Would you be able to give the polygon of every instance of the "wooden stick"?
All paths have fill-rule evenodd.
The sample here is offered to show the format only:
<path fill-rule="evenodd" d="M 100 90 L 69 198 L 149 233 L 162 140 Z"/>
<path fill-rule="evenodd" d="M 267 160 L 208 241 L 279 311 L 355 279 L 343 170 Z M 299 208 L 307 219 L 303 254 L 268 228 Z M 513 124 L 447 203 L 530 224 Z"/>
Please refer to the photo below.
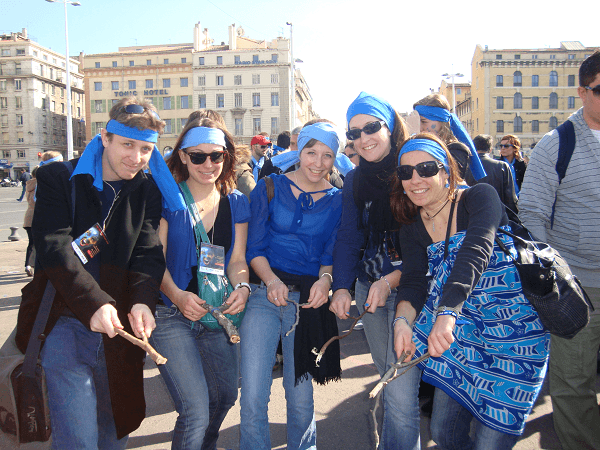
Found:
<path fill-rule="evenodd" d="M 293 300 L 287 299 L 286 298 L 286 302 L 289 302 L 295 305 L 296 312 L 295 317 L 295 321 L 291 328 L 287 333 L 286 331 L 286 337 L 290 335 L 295 329 L 299 322 L 300 308 L 299 304 Z"/>
<path fill-rule="evenodd" d="M 143 340 L 139 339 L 123 330 L 118 328 L 114 328 L 115 332 L 130 342 L 146 351 L 157 365 L 161 365 L 166 363 L 167 359 L 161 355 L 149 344 L 145 333 L 142 334 L 144 339 Z"/>
<path fill-rule="evenodd" d="M 338 336 L 334 336 L 327 341 L 321 348 L 318 352 L 316 348 L 313 348 L 311 352 L 316 355 L 315 365 L 319 368 L 319 363 L 324 355 L 325 351 L 330 344 L 336 340 L 339 340 L 344 338 L 351 334 L 359 320 L 361 320 L 367 311 L 365 308 L 365 311 L 357 318 L 349 316 L 348 319 L 354 320 L 348 331 L 342 335 Z"/>
<path fill-rule="evenodd" d="M 227 304 L 224 304 L 217 308 L 205 303 L 199 305 L 210 313 L 224 329 L 229 337 L 231 342 L 234 344 L 240 342 L 240 336 L 238 330 L 233 323 L 222 313 L 231 306 Z"/>

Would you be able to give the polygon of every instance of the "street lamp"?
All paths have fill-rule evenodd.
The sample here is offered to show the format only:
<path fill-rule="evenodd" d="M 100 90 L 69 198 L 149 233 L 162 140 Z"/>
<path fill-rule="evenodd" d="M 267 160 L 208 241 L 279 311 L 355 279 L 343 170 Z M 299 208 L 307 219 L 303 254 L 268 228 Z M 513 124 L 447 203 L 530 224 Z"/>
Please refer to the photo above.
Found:
<path fill-rule="evenodd" d="M 452 111 L 455 115 L 456 113 L 456 102 L 455 83 L 454 78 L 457 77 L 463 77 L 464 75 L 460 73 L 453 73 L 449 74 L 445 72 L 442 76 L 452 80 L 453 100 L 453 107 Z"/>
<path fill-rule="evenodd" d="M 70 67 L 68 30 L 67 9 L 67 4 L 70 4 L 74 6 L 79 6 L 82 4 L 78 1 L 64 0 L 46 0 L 47 2 L 54 3 L 56 2 L 64 4 L 65 28 L 66 52 L 66 59 L 65 63 L 66 67 L 66 84 L 67 106 L 67 160 L 73 159 L 73 131 L 72 122 L 71 99 Z"/>
<path fill-rule="evenodd" d="M 290 46 L 291 68 L 291 93 L 290 102 L 291 100 L 290 111 L 291 115 L 290 120 L 290 128 L 292 131 L 295 127 L 295 62 L 293 54 L 293 26 L 292 22 L 286 22 L 286 25 L 290 26 Z"/>

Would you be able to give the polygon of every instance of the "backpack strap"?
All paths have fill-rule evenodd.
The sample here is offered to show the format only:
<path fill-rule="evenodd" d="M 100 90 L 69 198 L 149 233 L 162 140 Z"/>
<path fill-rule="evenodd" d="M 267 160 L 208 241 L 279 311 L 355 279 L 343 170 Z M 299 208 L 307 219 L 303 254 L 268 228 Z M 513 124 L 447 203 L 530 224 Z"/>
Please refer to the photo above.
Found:
<path fill-rule="evenodd" d="M 559 185 L 561 184 L 562 180 L 565 176 L 571 158 L 575 148 L 576 138 L 573 123 L 569 120 L 567 120 L 556 129 L 559 135 L 559 147 L 558 156 L 555 168 L 558 178 Z M 557 193 L 555 193 L 555 197 L 550 218 L 550 228 L 553 228 L 555 209 L 557 198 Z"/>

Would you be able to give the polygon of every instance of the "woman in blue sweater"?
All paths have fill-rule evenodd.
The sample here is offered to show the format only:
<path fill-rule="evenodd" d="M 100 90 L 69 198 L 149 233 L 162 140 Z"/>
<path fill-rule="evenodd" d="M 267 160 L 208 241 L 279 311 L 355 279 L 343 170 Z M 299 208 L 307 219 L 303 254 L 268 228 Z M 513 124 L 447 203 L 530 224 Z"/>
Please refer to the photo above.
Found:
<path fill-rule="evenodd" d="M 329 348 L 319 366 L 315 366 L 315 355 L 310 352 L 314 347 L 318 348 L 330 337 L 338 334 L 335 316 L 327 309 L 328 295 L 331 286 L 332 254 L 341 215 L 342 203 L 341 192 L 327 181 L 327 176 L 334 163 L 339 144 L 339 137 L 330 123 L 317 123 L 303 128 L 298 138 L 300 166 L 296 171 L 281 175 L 274 175 L 260 181 L 251 194 L 252 217 L 249 226 L 247 259 L 260 281 L 260 285 L 253 285 L 245 318 L 240 331 L 242 360 L 240 450 L 266 450 L 271 448 L 267 411 L 277 346 L 281 338 L 284 358 L 283 381 L 287 402 L 287 448 L 291 450 L 316 448 L 316 427 L 315 423 L 312 380 L 322 384 L 340 377 L 339 344 Z"/>

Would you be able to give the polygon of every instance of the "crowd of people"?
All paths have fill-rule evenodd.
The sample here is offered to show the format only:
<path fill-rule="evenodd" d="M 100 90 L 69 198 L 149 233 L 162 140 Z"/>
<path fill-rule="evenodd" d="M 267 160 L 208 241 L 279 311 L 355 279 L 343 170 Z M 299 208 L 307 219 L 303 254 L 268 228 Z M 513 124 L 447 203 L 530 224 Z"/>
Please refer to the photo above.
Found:
<path fill-rule="evenodd" d="M 578 91 L 584 107 L 571 116 L 577 141 L 565 178 L 560 183 L 554 170 L 560 147 L 558 131 L 549 132 L 537 145 L 527 166 L 518 136 L 506 135 L 497 144 L 501 157 L 492 159 L 493 137 L 481 134 L 472 140 L 444 97 L 433 93 L 413 104 L 420 117 L 420 130 L 410 130 L 389 101 L 362 91 L 346 110 L 345 136 L 331 121 L 318 118 L 279 136 L 275 146 L 266 132 L 252 137 L 249 147 L 237 145 L 218 112 L 207 110 L 192 112 L 166 162 L 154 144 L 165 126 L 151 102 L 128 96 L 113 105 L 107 125 L 70 167 L 55 155 L 33 172 L 35 182 L 23 189 L 34 211 L 26 217 L 26 229 L 35 248 L 27 251 L 26 270 L 34 279 L 23 292 L 15 343 L 25 351 L 45 284 L 52 283 L 56 291 L 40 361 L 46 373 L 54 449 L 125 449 L 128 435 L 144 420 L 143 368 L 145 352 L 115 334 L 121 328 L 151 343 L 169 361 L 158 367 L 178 413 L 172 440 L 173 449 L 216 449 L 221 423 L 241 392 L 240 450 L 270 450 L 268 411 L 273 369 L 280 346 L 287 411 L 287 449 L 317 449 L 313 382 L 324 384 L 341 379 L 339 342 L 329 347 L 318 365 L 312 352 L 338 333 L 336 319 L 347 320 L 353 300 L 360 313 L 373 362 L 382 377 L 395 362 L 426 356 L 418 365 L 384 387 L 381 449 L 421 449 L 419 392 L 431 385 L 431 437 L 441 449 L 511 449 L 521 437 L 549 367 L 555 428 L 564 449 L 600 449 L 600 416 L 595 392 L 596 359 L 600 345 L 600 182 L 600 112 L 600 51 L 582 63 Z M 524 293 L 514 263 L 498 246 L 497 237 L 514 252 L 512 238 L 496 231 L 510 228 L 510 221 L 523 223 L 536 238 L 557 247 L 581 281 L 597 309 L 588 326 L 571 340 L 549 335 Z M 71 242 L 93 229 L 101 231 L 106 240 L 85 257 L 72 250 Z M 241 345 L 234 344 L 209 311 L 217 308 L 239 327 Z"/>

